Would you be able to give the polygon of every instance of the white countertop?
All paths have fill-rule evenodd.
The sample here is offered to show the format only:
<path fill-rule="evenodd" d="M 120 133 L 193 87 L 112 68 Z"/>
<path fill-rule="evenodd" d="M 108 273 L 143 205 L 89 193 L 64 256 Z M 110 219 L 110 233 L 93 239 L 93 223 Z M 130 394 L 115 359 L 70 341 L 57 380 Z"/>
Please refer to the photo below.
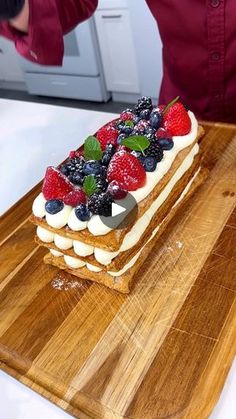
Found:
<path fill-rule="evenodd" d="M 4 212 L 30 189 L 44 177 L 45 168 L 49 165 L 56 165 L 66 157 L 69 151 L 78 147 L 86 137 L 97 130 L 100 126 L 117 116 L 113 114 L 60 107 L 0 99 L 0 216 Z M 70 416 L 34 392 L 0 371 L 0 419 L 47 419 L 72 418 Z M 235 361 L 228 376 L 221 397 L 210 418 L 215 419 L 236 419 L 236 414 L 235 390 L 236 386 L 236 361 Z"/>

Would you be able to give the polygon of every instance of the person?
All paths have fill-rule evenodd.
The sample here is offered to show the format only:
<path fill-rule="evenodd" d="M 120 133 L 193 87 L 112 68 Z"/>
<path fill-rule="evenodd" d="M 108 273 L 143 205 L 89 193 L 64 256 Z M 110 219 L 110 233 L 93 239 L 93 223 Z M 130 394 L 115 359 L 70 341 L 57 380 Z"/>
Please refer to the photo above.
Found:
<path fill-rule="evenodd" d="M 90 17 L 94 12 L 98 4 L 98 0 L 0 0 L 0 34 L 14 42 L 17 52 L 25 58 L 37 64 L 55 66 L 61 66 L 63 62 L 64 50 L 63 35 L 68 33 L 81 23 Z"/>
<path fill-rule="evenodd" d="M 157 23 L 163 45 L 163 77 L 159 99 L 159 103 L 167 103 L 174 97 L 179 95 L 184 103 L 195 112 L 198 118 L 207 120 L 231 122 L 236 122 L 236 51 L 235 24 L 236 4 L 235 0 L 173 0 L 169 1 L 163 0 L 145 0 Z"/>
<path fill-rule="evenodd" d="M 234 33 L 236 5 L 234 0 L 168 0 L 145 0 L 157 23 L 163 45 L 163 76 L 159 98 L 159 103 L 165 104 L 175 97 L 180 95 L 182 103 L 193 110 L 198 118 L 215 121 L 236 122 L 236 45 Z M 63 35 L 79 23 L 88 18 L 96 10 L 98 0 L 0 0 L 2 4 L 0 14 L 5 18 L 10 18 L 10 22 L 1 22 L 0 33 L 16 41 L 16 49 L 27 58 L 39 63 L 49 65 L 61 65 L 63 54 Z M 17 17 L 4 14 L 4 9 L 11 4 L 15 6 L 15 14 L 19 13 L 20 6 L 24 5 L 25 16 L 29 15 L 28 21 L 22 14 Z M 27 34 L 20 33 L 21 27 Z"/>

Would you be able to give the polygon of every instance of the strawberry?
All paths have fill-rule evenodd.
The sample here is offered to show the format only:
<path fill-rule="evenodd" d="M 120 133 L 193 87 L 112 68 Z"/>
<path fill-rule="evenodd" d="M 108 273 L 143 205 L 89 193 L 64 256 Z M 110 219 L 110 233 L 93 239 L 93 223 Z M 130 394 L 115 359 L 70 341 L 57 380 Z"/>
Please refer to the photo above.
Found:
<path fill-rule="evenodd" d="M 146 173 L 142 165 L 138 159 L 134 156 L 126 152 L 122 151 L 115 154 L 111 160 L 110 165 L 109 163 L 107 174 L 107 178 L 109 182 L 117 181 L 122 189 L 129 191 L 133 191 L 144 186 L 146 179 Z"/>
<path fill-rule="evenodd" d="M 185 135 L 189 133 L 191 129 L 191 121 L 189 116 L 184 106 L 179 102 L 175 102 L 174 104 L 167 109 L 164 113 L 163 120 L 163 124 L 164 128 L 169 130 L 172 136 L 181 136 Z"/>
<path fill-rule="evenodd" d="M 105 150 L 108 143 L 113 145 L 116 146 L 117 144 L 117 140 L 119 133 L 113 126 L 109 125 L 108 125 L 99 129 L 96 135 L 97 140 L 100 142 L 102 150 L 104 151 Z"/>
<path fill-rule="evenodd" d="M 125 110 L 127 111 L 122 112 L 120 116 L 120 119 L 123 121 L 132 121 L 134 117 L 134 113 L 130 110 Z"/>
<path fill-rule="evenodd" d="M 64 203 L 73 207 L 77 207 L 80 204 L 85 204 L 86 202 L 86 195 L 84 191 L 80 188 L 75 188 L 74 190 L 65 195 L 64 199 Z"/>
<path fill-rule="evenodd" d="M 67 177 L 62 174 L 59 170 L 53 167 L 48 167 L 46 171 L 46 175 L 45 176 L 43 185 L 42 190 L 44 197 L 47 200 L 58 199 L 63 199 L 65 195 L 66 195 L 74 189 L 74 185 L 69 181 Z"/>

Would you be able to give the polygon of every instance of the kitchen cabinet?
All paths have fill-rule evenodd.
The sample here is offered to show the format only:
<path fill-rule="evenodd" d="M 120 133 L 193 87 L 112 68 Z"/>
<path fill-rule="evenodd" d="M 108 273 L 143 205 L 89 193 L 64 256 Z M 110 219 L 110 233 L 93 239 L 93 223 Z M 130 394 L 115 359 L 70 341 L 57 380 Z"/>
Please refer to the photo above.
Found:
<path fill-rule="evenodd" d="M 22 82 L 24 81 L 23 72 L 20 65 L 18 56 L 13 43 L 4 38 L 0 38 L 0 79 L 1 81 L 12 82 Z"/>
<path fill-rule="evenodd" d="M 105 9 L 99 10 L 95 13 L 95 19 L 103 65 L 107 89 L 112 92 L 121 92 L 135 94 L 140 93 L 137 66 L 132 34 L 130 24 L 129 12 L 128 9 L 120 8 L 109 8 Z"/>

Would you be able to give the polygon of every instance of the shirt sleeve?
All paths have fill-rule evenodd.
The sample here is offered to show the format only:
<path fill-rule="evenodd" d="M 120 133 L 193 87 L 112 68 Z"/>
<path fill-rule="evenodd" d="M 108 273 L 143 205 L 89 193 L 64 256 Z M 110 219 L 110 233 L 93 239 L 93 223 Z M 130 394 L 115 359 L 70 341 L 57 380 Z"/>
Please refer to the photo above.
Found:
<path fill-rule="evenodd" d="M 6 22 L 0 23 L 0 34 L 9 39 L 14 41 L 17 52 L 25 58 L 35 63 L 51 66 L 61 66 L 63 62 L 64 48 L 63 35 L 69 32 L 80 23 L 89 18 L 94 13 L 99 0 L 30 0 L 29 5 L 29 26 L 28 33 L 24 34 L 14 29 Z"/>

